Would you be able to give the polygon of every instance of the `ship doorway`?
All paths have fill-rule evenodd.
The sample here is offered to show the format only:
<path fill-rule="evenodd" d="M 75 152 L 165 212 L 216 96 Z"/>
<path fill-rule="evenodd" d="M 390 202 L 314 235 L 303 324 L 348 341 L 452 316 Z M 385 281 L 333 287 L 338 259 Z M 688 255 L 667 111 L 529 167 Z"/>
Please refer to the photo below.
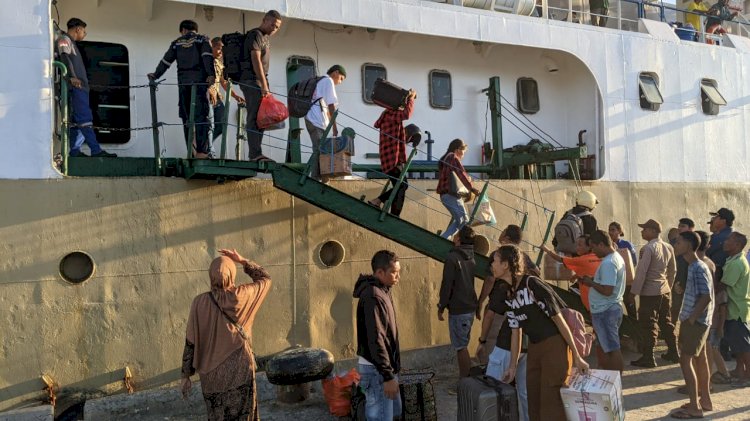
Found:
<path fill-rule="evenodd" d="M 123 144 L 129 142 L 131 138 L 130 127 L 131 117 L 129 91 L 127 87 L 130 81 L 129 70 L 129 56 L 128 49 L 122 44 L 103 42 L 81 41 L 77 43 L 86 68 L 90 86 L 89 100 L 94 119 L 95 130 L 99 143 L 110 144 Z"/>

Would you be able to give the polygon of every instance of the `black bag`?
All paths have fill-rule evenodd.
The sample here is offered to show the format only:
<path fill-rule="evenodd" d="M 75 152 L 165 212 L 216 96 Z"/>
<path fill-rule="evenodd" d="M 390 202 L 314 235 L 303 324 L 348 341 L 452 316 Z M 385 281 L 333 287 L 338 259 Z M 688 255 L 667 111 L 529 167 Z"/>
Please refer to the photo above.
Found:
<path fill-rule="evenodd" d="M 519 419 L 517 395 L 516 390 L 513 386 L 500 382 L 492 377 L 484 376 L 464 377 L 459 381 L 458 390 L 458 410 L 457 419 L 464 421 L 515 421 Z"/>
<path fill-rule="evenodd" d="M 247 37 L 247 34 L 242 34 L 239 32 L 233 32 L 235 33 L 224 34 L 221 38 L 223 45 L 222 51 L 224 63 L 224 75 L 226 79 L 230 79 L 231 81 L 236 83 L 241 79 L 242 73 L 242 62 L 246 60 L 243 53 L 245 41 Z"/>
<path fill-rule="evenodd" d="M 351 391 L 351 421 L 366 421 L 366 397 L 362 389 L 358 383 L 353 383 Z"/>
<path fill-rule="evenodd" d="M 313 105 L 312 99 L 319 81 L 326 76 L 321 76 L 319 77 L 315 77 L 295 83 L 288 91 L 287 104 L 290 117 L 301 118 L 305 117 Z M 321 99 L 317 99 L 316 103 Z"/>
<path fill-rule="evenodd" d="M 372 101 L 376 104 L 388 109 L 395 110 L 405 107 L 409 95 L 409 91 L 398 86 L 381 78 L 375 80 L 372 96 Z"/>
<path fill-rule="evenodd" d="M 437 421 L 437 415 L 434 390 L 430 380 L 434 375 L 434 373 L 426 373 L 412 372 L 399 374 L 399 386 L 402 403 L 402 415 L 401 419 L 404 421 Z"/>

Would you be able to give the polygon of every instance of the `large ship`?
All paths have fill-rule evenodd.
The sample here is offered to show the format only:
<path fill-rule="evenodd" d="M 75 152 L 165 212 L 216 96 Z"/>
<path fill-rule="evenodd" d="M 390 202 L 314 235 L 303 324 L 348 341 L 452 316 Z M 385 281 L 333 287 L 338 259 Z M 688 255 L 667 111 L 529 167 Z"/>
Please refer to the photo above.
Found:
<path fill-rule="evenodd" d="M 744 230 L 750 177 L 748 162 L 750 39 L 743 23 L 727 23 L 731 33 L 684 39 L 662 18 L 675 7 L 629 0 L 612 0 L 606 27 L 592 26 L 588 4 L 541 2 L 381 0 L 56 0 L 2 1 L 0 55 L 4 57 L 0 80 L 0 195 L 2 199 L 0 235 L 0 411 L 42 399 L 42 377 L 59 385 L 60 394 L 89 396 L 120 392 L 125 371 L 139 389 L 176 381 L 191 298 L 208 288 L 207 266 L 218 248 L 235 248 L 268 268 L 275 287 L 254 325 L 253 342 L 257 355 L 267 355 L 296 344 L 325 348 L 341 359 L 355 354 L 353 283 L 377 249 L 390 248 L 402 256 L 402 282 L 395 296 L 405 350 L 448 344 L 448 330 L 432 316 L 442 271 L 438 253 L 450 245 L 435 234 L 450 221 L 435 192 L 434 166 L 453 138 L 463 138 L 470 146 L 464 161 L 495 207 L 497 225 L 478 228 L 492 248 L 503 225 L 523 223 L 529 248 L 543 241 L 554 218 L 572 206 L 580 189 L 594 191 L 600 203 L 593 212 L 602 227 L 615 219 L 625 225 L 626 237 L 639 243 L 638 223 L 654 217 L 668 227 L 685 215 L 703 224 L 709 212 L 725 206 L 737 213 L 736 229 Z M 177 111 L 176 70 L 171 69 L 155 90 L 147 81 L 184 19 L 193 19 L 208 37 L 253 29 L 270 8 L 284 15 L 282 29 L 271 38 L 270 89 L 281 98 L 293 83 L 340 63 L 349 72 L 339 91 L 338 125 L 355 130 L 354 174 L 322 185 L 301 174 L 312 150 L 304 126 L 294 119 L 264 136 L 264 152 L 279 164 L 249 164 L 236 103 L 232 103 L 223 159 L 189 160 Z M 385 181 L 378 174 L 378 132 L 371 126 L 383 109 L 371 102 L 372 85 L 379 76 L 419 93 L 412 120 L 424 133 L 409 181 L 408 199 L 401 219 L 379 214 L 358 199 L 378 195 Z M 97 133 L 105 148 L 119 158 L 71 158 L 65 149 L 66 115 L 58 85 L 65 83 L 54 57 L 55 30 L 73 16 L 86 20 L 88 36 L 81 46 L 87 58 Z M 213 144 L 220 155 L 222 139 Z"/>

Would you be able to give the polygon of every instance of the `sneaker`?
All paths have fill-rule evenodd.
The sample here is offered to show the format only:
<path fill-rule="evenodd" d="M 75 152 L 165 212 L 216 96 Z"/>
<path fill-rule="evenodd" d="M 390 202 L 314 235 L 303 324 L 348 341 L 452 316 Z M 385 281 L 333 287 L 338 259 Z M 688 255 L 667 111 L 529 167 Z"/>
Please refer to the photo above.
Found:
<path fill-rule="evenodd" d="M 653 368 L 657 367 L 657 365 L 654 358 L 653 357 L 649 358 L 644 356 L 645 357 L 642 357 L 637 360 L 631 361 L 630 365 L 638 367 L 649 368 Z"/>
<path fill-rule="evenodd" d="M 117 157 L 117 154 L 106 152 L 108 151 L 102 150 L 99 152 L 90 156 L 95 157 Z"/>
<path fill-rule="evenodd" d="M 666 353 L 661 354 L 661 359 L 674 363 L 678 363 L 679 361 L 679 356 L 677 352 L 673 351 L 669 351 Z"/>
<path fill-rule="evenodd" d="M 750 387 L 750 379 L 733 379 L 730 385 L 733 388 L 743 388 Z"/>

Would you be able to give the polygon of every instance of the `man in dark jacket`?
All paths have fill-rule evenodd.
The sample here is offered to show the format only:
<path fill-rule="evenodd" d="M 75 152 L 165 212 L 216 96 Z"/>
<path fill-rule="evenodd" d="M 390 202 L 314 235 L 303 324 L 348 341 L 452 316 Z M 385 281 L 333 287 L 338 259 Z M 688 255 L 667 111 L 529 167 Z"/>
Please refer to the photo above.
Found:
<path fill-rule="evenodd" d="M 449 314 L 449 330 L 451 343 L 457 353 L 457 358 L 459 369 L 459 377 L 468 377 L 471 364 L 471 358 L 467 347 L 470 341 L 470 334 L 475 314 L 478 307 L 478 301 L 474 284 L 474 270 L 475 266 L 474 253 L 474 229 L 465 225 L 453 239 L 455 247 L 449 253 L 444 264 L 443 275 L 438 306 L 438 320 L 444 321 L 444 311 L 447 307 Z"/>
<path fill-rule="evenodd" d="M 358 367 L 361 377 L 360 386 L 364 389 L 366 397 L 366 419 L 371 420 L 390 420 L 401 415 L 401 402 L 398 381 L 398 374 L 401 368 L 398 332 L 395 310 L 390 289 L 400 281 L 400 263 L 395 253 L 387 250 L 380 250 L 371 259 L 372 275 L 361 275 L 355 284 L 353 296 L 359 300 L 356 314 Z"/>
<path fill-rule="evenodd" d="M 88 157 L 80 149 L 84 141 L 90 149 L 91 156 L 98 157 L 116 157 L 117 155 L 103 150 L 97 140 L 93 125 L 93 115 L 89 102 L 89 83 L 86 68 L 80 52 L 76 43 L 84 40 L 87 34 L 85 22 L 77 18 L 71 18 L 67 23 L 67 33 L 61 33 L 56 40 L 56 51 L 60 59 L 67 67 L 70 85 L 70 99 L 71 109 L 70 118 L 72 124 L 69 131 L 69 138 L 71 142 L 69 156 L 82 157 Z"/>
<path fill-rule="evenodd" d="M 153 80 L 162 76 L 176 59 L 177 63 L 179 102 L 179 115 L 183 122 L 183 129 L 187 147 L 191 148 L 193 141 L 189 137 L 189 122 L 191 105 L 191 86 L 196 85 L 196 90 L 194 114 L 195 130 L 194 134 L 196 151 L 195 158 L 207 158 L 210 150 L 208 138 L 209 124 L 208 120 L 209 106 L 207 94 L 208 86 L 214 83 L 215 79 L 214 59 L 209 38 L 197 33 L 198 27 L 197 23 L 191 20 L 185 20 L 180 23 L 179 29 L 181 36 L 171 43 L 167 51 L 157 67 L 154 73 L 149 73 L 148 77 Z"/>

